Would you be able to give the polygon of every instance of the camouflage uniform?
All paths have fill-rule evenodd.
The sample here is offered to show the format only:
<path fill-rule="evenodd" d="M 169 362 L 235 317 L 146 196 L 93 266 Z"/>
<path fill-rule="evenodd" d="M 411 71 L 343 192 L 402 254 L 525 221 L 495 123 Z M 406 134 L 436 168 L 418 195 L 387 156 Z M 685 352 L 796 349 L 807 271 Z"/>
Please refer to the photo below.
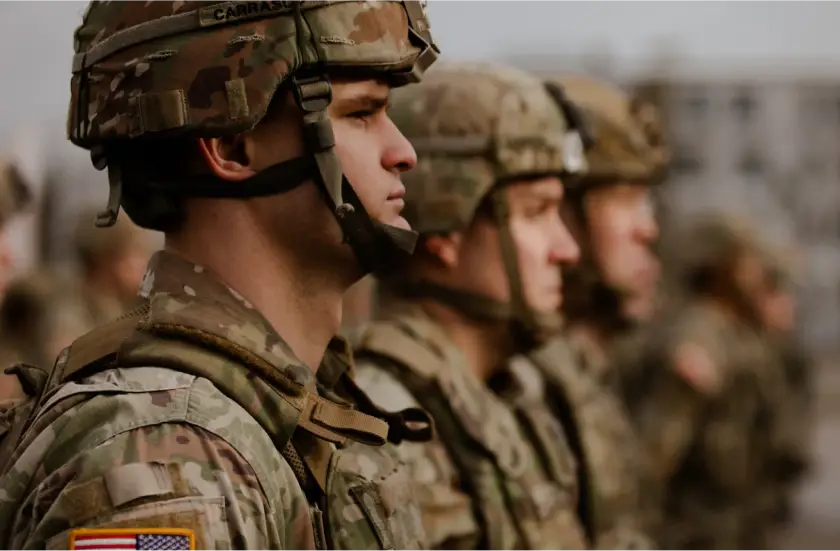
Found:
<path fill-rule="evenodd" d="M 405 473 L 389 441 L 429 439 L 428 417 L 419 409 L 390 414 L 378 409 L 353 382 L 348 347 L 338 339 L 330 344 L 316 378 L 250 303 L 206 269 L 167 251 L 153 256 L 140 291 L 142 302 L 134 311 L 79 338 L 59 356 L 1 480 L 0 527 L 4 546 L 14 548 L 67 548 L 80 533 L 75 529 L 177 529 L 167 544 L 183 546 L 189 537 L 196 548 L 418 548 L 425 538 Z M 348 77 L 381 78 L 395 85 L 416 81 L 437 56 L 422 5 L 414 2 L 226 2 L 92 3 L 77 34 L 69 128 L 72 142 L 90 149 L 96 168 L 108 167 L 111 196 L 98 224 L 112 225 L 122 204 L 151 227 L 173 211 L 180 196 L 239 197 L 272 194 L 309 180 L 321 188 L 364 268 L 374 269 L 401 251 L 411 253 L 413 237 L 372 223 L 339 166 L 326 109 L 331 100 L 329 79 L 315 71 L 340 67 Z M 222 181 L 142 182 L 122 155 L 140 136 L 153 141 L 163 131 L 179 130 L 194 138 L 248 130 L 261 120 L 274 93 L 284 83 L 291 83 L 297 105 L 303 112 L 304 155 L 234 185 Z M 166 195 L 166 186 L 180 185 L 175 196 Z M 406 418 L 421 424 L 410 430 Z"/>
<path fill-rule="evenodd" d="M 582 203 L 587 190 L 623 181 L 652 185 L 658 182 L 667 160 L 667 154 L 650 122 L 644 119 L 650 106 L 635 102 L 609 85 L 581 77 L 568 76 L 549 82 L 564 91 L 570 100 L 580 106 L 590 125 L 592 144 L 587 150 L 589 170 L 570 190 L 566 201 L 579 216 L 582 259 L 578 265 L 564 268 L 566 296 L 563 308 L 567 327 L 565 333 L 554 338 L 527 358 L 546 376 L 557 415 L 570 435 L 580 465 L 581 513 L 591 544 L 600 548 L 645 549 L 654 545 L 648 533 L 654 529 L 658 516 L 657 504 L 649 499 L 647 464 L 627 412 L 617 393 L 616 370 L 603 344 L 594 341 L 578 328 L 585 323 L 596 324 L 610 339 L 616 335 L 616 329 L 629 327 L 620 312 L 620 295 L 602 282 L 588 242 Z"/>
<path fill-rule="evenodd" d="M 400 445 L 399 451 L 412 470 L 430 544 L 437 548 L 503 549 L 580 548 L 586 545 L 577 517 L 577 480 L 574 460 L 562 429 L 545 400 L 544 382 L 537 371 L 526 363 L 503 367 L 486 383 L 471 370 L 468 360 L 435 319 L 423 312 L 416 299 L 422 297 L 445 303 L 475 320 L 510 321 L 512 330 L 524 340 L 536 337 L 538 319 L 527 310 L 516 276 L 516 252 L 504 214 L 506 195 L 495 186 L 503 177 L 514 180 L 534 173 L 563 175 L 584 168 L 584 159 L 566 148 L 580 140 L 536 78 L 512 69 L 480 64 L 452 65 L 430 72 L 419 86 L 395 93 L 391 103 L 392 118 L 418 150 L 418 167 L 406 175 L 406 218 L 422 234 L 463 230 L 470 224 L 482 200 L 491 200 L 501 236 L 500 244 L 512 297 L 510 305 L 402 275 L 380 280 L 380 288 L 395 296 L 383 303 L 385 316 L 363 330 L 357 347 L 358 381 L 385 409 L 397 409 L 421 406 L 433 415 L 438 437 L 430 443 Z"/>
<path fill-rule="evenodd" d="M 774 407 L 778 421 L 776 435 L 775 457 L 772 462 L 771 474 L 773 481 L 770 488 L 769 506 L 775 520 L 781 523 L 789 521 L 792 514 L 792 503 L 796 489 L 810 470 L 813 462 L 811 439 L 813 435 L 813 361 L 792 333 L 795 327 L 780 327 L 767 318 L 774 312 L 765 312 L 764 317 L 764 336 L 768 357 L 768 372 L 767 383 L 778 385 Z M 762 307 L 772 307 L 781 301 L 783 307 L 789 308 L 788 314 L 795 318 L 793 269 L 789 260 L 780 251 L 772 250 L 767 261 L 767 278 Z M 769 370 L 775 367 L 776 373 Z"/>
<path fill-rule="evenodd" d="M 726 218 L 713 217 L 695 223 L 689 236 L 679 240 L 683 257 L 677 259 L 675 273 L 690 291 L 684 303 L 673 305 L 648 332 L 648 340 L 639 361 L 645 366 L 635 391 L 629 395 L 631 411 L 658 482 L 664 520 L 660 535 L 662 547 L 678 549 L 754 549 L 766 546 L 768 524 L 768 491 L 772 461 L 778 445 L 778 418 L 773 406 L 778 400 L 777 370 L 772 364 L 744 289 L 734 282 L 733 266 L 747 255 L 757 254 L 758 242 Z"/>

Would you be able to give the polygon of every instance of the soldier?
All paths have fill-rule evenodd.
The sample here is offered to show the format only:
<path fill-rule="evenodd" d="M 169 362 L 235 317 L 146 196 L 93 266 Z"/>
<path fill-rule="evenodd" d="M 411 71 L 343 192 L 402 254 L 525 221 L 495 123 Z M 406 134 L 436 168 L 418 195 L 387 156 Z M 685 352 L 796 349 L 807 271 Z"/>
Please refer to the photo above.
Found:
<path fill-rule="evenodd" d="M 576 514 L 577 481 L 574 461 L 560 426 L 544 399 L 539 374 L 527 365 L 507 367 L 507 359 L 533 346 L 550 327 L 562 297 L 559 264 L 576 260 L 578 249 L 558 215 L 563 193 L 562 177 L 585 168 L 578 137 L 537 78 L 514 69 L 484 64 L 454 64 L 431 71 L 421 85 L 394 93 L 390 114 L 418 151 L 418 167 L 407 175 L 406 216 L 422 236 L 416 254 L 398 270 L 378 280 L 379 318 L 361 333 L 357 350 L 357 380 L 381 406 L 392 410 L 421 406 L 434 417 L 438 437 L 430 443 L 400 445 L 403 458 L 411 467 L 430 545 L 434 548 L 507 549 L 579 549 L 585 545 Z"/>
<path fill-rule="evenodd" d="M 0 164 L 0 298 L 5 295 L 14 273 L 11 251 L 5 233 L 10 220 L 25 210 L 32 202 L 31 188 L 24 178 L 16 164 L 3 160 Z M 16 409 L 27 402 L 30 386 L 19 371 L 4 371 L 17 359 L 9 351 L 9 335 L 8 326 L 0 332 L 0 363 L 0 398 L 0 457 L 3 453 L 2 447 Z"/>
<path fill-rule="evenodd" d="M 795 336 L 796 306 L 792 261 L 781 251 L 772 251 L 767 260 L 765 283 L 760 292 L 757 306 L 761 319 L 770 359 L 768 366 L 776 366 L 781 370 L 776 380 L 782 385 L 779 403 L 775 404 L 779 421 L 777 454 L 773 462 L 772 474 L 775 484 L 771 484 L 771 510 L 776 521 L 783 524 L 792 519 L 794 493 L 813 466 L 811 439 L 813 432 L 813 360 Z"/>
<path fill-rule="evenodd" d="M 775 369 L 768 366 L 767 350 L 760 336 L 755 294 L 762 286 L 764 254 L 754 233 L 741 222 L 721 215 L 704 215 L 688 225 L 687 234 L 674 241 L 679 247 L 672 255 L 675 275 L 685 295 L 681 305 L 671 307 L 652 328 L 641 360 L 647 370 L 644 384 L 632 395 L 631 410 L 654 472 L 663 491 L 661 545 L 669 549 L 755 549 L 765 547 L 769 523 L 766 499 L 775 428 L 773 405 L 776 385 L 770 383 Z"/>
<path fill-rule="evenodd" d="M 653 543 L 649 536 L 658 515 L 657 503 L 646 500 L 650 495 L 642 449 L 617 391 L 615 362 L 609 358 L 609 351 L 618 337 L 651 314 L 658 278 L 658 262 L 650 249 L 659 232 L 650 199 L 651 187 L 661 182 L 668 160 L 653 106 L 631 98 L 610 84 L 580 76 L 567 76 L 548 82 L 581 108 L 587 120 L 593 143 L 586 153 L 590 171 L 571 187 L 563 204 L 563 215 L 581 248 L 581 262 L 564 268 L 564 287 L 567 300 L 563 301 L 564 334 L 554 338 L 527 357 L 545 375 L 556 413 L 570 434 L 580 467 L 581 516 L 592 546 L 614 549 L 649 548 Z"/>
<path fill-rule="evenodd" d="M 344 342 L 332 338 L 340 326 L 341 296 L 361 276 L 411 252 L 416 236 L 402 217 L 400 173 L 415 165 L 415 153 L 385 112 L 390 88 L 416 81 L 438 56 L 422 3 L 386 2 L 203 2 L 91 3 L 76 34 L 68 128 L 72 143 L 90 149 L 95 167 L 108 168 L 111 196 L 98 224 L 112 225 L 121 206 L 137 225 L 166 233 L 165 249 L 152 257 L 140 290 L 142 304 L 130 313 L 81 337 L 60 355 L 1 483 L 0 533 L 7 548 L 96 548 L 118 544 L 146 548 L 345 548 L 414 548 L 424 539 L 406 476 L 389 441 L 429 438 L 429 419 L 419 410 L 388 414 L 378 409 L 352 381 L 352 362 Z"/>
<path fill-rule="evenodd" d="M 74 244 L 81 271 L 81 282 L 80 297 L 83 303 L 88 324 L 91 329 L 114 319 L 130 309 L 136 301 L 136 293 L 142 281 L 145 268 L 151 252 L 148 238 L 143 231 L 125 217 L 119 218 L 111 231 L 102 231 L 92 223 L 96 218 L 96 211 L 84 209 L 78 218 L 74 236 Z"/>
<path fill-rule="evenodd" d="M 14 274 L 12 253 L 5 233 L 11 220 L 24 211 L 32 202 L 32 196 L 31 187 L 24 177 L 16 163 L 0 160 L 0 296 L 4 293 L 7 286 Z"/>

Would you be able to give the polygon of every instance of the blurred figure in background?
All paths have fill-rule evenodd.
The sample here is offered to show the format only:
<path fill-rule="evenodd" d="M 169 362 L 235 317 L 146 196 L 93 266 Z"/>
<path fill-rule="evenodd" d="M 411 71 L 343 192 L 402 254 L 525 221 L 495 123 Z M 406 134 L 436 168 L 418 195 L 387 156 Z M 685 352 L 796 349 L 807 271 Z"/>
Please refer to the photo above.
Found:
<path fill-rule="evenodd" d="M 31 205 L 33 199 L 31 186 L 25 179 L 16 163 L 5 160 L 0 160 L 0 297 L 4 293 L 9 282 L 14 275 L 13 256 L 5 234 L 9 222 Z"/>
<path fill-rule="evenodd" d="M 94 327 L 116 318 L 133 306 L 142 281 L 145 269 L 152 252 L 149 232 L 138 227 L 126 216 L 118 218 L 114 226 L 104 231 L 94 225 L 98 209 L 85 209 L 78 217 L 74 235 L 74 244 L 79 263 L 81 294 L 88 328 L 80 332 L 79 336 Z"/>
<path fill-rule="evenodd" d="M 644 376 L 637 377 L 635 391 L 627 395 L 629 407 L 663 495 L 660 546 L 667 549 L 765 549 L 771 523 L 766 505 L 766 489 L 772 481 L 771 466 L 777 430 L 778 386 L 763 335 L 756 299 L 764 281 L 765 251 L 750 227 L 738 220 L 721 215 L 704 215 L 688 225 L 686 233 L 674 239 L 675 249 L 666 256 L 675 263 L 673 273 L 683 292 L 682 300 L 668 309 L 649 330 L 640 359 Z"/>
<path fill-rule="evenodd" d="M 616 549 L 650 548 L 653 543 L 648 535 L 655 527 L 659 511 L 656 502 L 647 500 L 650 492 L 643 453 L 616 389 L 619 376 L 609 355 L 614 340 L 648 318 L 653 310 L 660 269 L 652 248 L 659 234 L 651 199 L 651 188 L 662 182 L 669 157 L 662 135 L 657 111 L 652 105 L 629 96 L 611 84 L 582 76 L 567 76 L 549 82 L 582 110 L 594 142 L 586 153 L 589 173 L 569 185 L 568 195 L 563 204 L 563 216 L 581 248 L 581 262 L 563 267 L 565 297 L 562 309 L 565 325 L 564 334 L 527 356 L 547 377 L 557 413 L 571 439 L 578 458 L 581 490 L 580 513 L 593 546 Z"/>
<path fill-rule="evenodd" d="M 794 260 L 782 250 L 773 250 L 767 259 L 765 283 L 758 297 L 758 308 L 766 337 L 771 366 L 775 366 L 781 371 L 769 380 L 782 386 L 778 403 L 779 428 L 777 432 L 776 455 L 772 464 L 773 483 L 770 487 L 769 506 L 776 521 L 784 525 L 793 519 L 793 502 L 796 492 L 813 465 L 811 440 L 814 427 L 813 403 L 815 396 L 813 385 L 814 361 L 796 337 L 797 308 L 794 281 L 795 273 Z"/>
<path fill-rule="evenodd" d="M 18 166 L 13 162 L 2 160 L 0 164 L 0 299 L 5 294 L 8 286 L 14 275 L 13 257 L 5 233 L 7 227 L 10 221 L 25 210 L 32 202 L 32 191 L 31 186 L 24 178 Z M 0 404 L 9 399 L 13 400 L 25 395 L 18 378 L 14 375 L 2 374 L 0 378 Z M 10 363 L 5 344 L 7 334 L 2 330 L 7 328 L 0 328 L 0 369 L 5 369 Z"/>

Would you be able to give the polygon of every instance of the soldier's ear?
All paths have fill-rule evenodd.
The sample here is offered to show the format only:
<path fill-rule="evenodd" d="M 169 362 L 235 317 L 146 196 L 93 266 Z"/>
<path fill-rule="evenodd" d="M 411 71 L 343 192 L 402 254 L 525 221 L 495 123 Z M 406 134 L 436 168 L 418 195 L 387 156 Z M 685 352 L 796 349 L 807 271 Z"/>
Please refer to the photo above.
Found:
<path fill-rule="evenodd" d="M 463 237 L 458 231 L 444 235 L 436 235 L 428 236 L 422 243 L 426 253 L 433 257 L 444 266 L 448 268 L 454 268 L 458 265 Z"/>
<path fill-rule="evenodd" d="M 255 175 L 256 171 L 252 166 L 253 156 L 253 149 L 251 141 L 246 139 L 244 133 L 216 138 L 202 138 L 198 139 L 199 150 L 205 163 L 215 176 L 225 181 L 242 181 Z"/>

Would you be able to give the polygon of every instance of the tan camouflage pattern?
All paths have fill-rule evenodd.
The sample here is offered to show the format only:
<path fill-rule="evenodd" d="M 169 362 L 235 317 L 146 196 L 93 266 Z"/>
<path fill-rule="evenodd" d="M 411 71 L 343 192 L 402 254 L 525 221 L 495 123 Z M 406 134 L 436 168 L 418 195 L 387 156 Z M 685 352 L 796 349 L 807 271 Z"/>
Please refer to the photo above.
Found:
<path fill-rule="evenodd" d="M 408 464 L 415 486 L 430 547 L 469 549 L 581 549 L 586 545 L 577 517 L 577 482 L 574 459 L 561 427 L 548 408 L 540 391 L 524 382 L 541 378 L 534 370 L 518 379 L 515 401 L 523 417 L 508 402 L 475 377 L 461 353 L 433 321 L 414 308 L 404 304 L 388 321 L 371 323 L 361 337 L 357 350 L 357 382 L 384 408 L 392 410 L 421 405 L 435 418 L 436 438 L 430 443 L 398 445 L 400 456 Z"/>
<path fill-rule="evenodd" d="M 329 72 L 352 69 L 353 78 L 378 77 L 387 79 L 411 72 L 421 51 L 409 30 L 409 15 L 401 2 L 378 2 L 282 1 L 261 2 L 92 2 L 75 36 L 75 52 L 81 55 L 140 24 L 186 14 L 193 29 L 119 50 L 92 65 L 89 70 L 74 73 L 71 85 L 72 95 L 68 120 L 68 136 L 76 144 L 87 148 L 96 143 L 162 132 L 186 132 L 203 137 L 251 129 L 264 115 L 277 88 L 293 74 L 320 61 Z M 294 10 L 299 4 L 308 34 L 297 37 Z M 424 16 L 414 23 L 419 31 L 428 33 L 429 25 Z M 299 39 L 306 46 L 302 52 L 298 47 Z"/>
<path fill-rule="evenodd" d="M 17 450 L 0 487 L 0 529 L 5 547 L 55 549 L 68 546 L 68 531 L 76 527 L 181 527 L 195 530 L 198 549 L 259 548 L 310 549 L 325 545 L 324 536 L 338 549 L 415 548 L 424 540 L 418 514 L 391 445 L 375 448 L 354 443 L 331 451 L 325 511 L 320 503 L 310 503 L 289 463 L 275 446 L 287 443 L 299 420 L 294 393 L 308 387 L 330 397 L 338 376 L 352 364 L 341 341 L 332 342 L 316 379 L 246 299 L 217 280 L 209 271 L 168 252 L 159 252 L 151 261 L 140 294 L 149 301 L 148 327 L 177 327 L 181 338 L 159 339 L 139 331 L 122 346 L 117 365 L 60 385 L 50 392 Z M 237 358 L 246 352 L 265 361 L 270 368 L 242 364 Z M 55 369 L 63 370 L 75 353 L 72 347 L 61 355 Z"/>
<path fill-rule="evenodd" d="M 645 390 L 643 399 L 636 400 L 632 407 L 632 415 L 664 497 L 662 503 L 663 520 L 659 543 L 663 548 L 760 549 L 765 547 L 770 523 L 766 504 L 769 463 L 774 453 L 775 418 L 772 410 L 773 398 L 761 372 L 768 372 L 766 348 L 755 330 L 707 303 L 696 301 L 661 322 L 661 343 L 647 354 L 657 370 Z M 691 346 L 692 354 L 686 358 L 687 345 Z"/>
<path fill-rule="evenodd" d="M 534 175 L 554 174 L 559 176 L 567 172 L 570 152 L 564 149 L 569 128 L 561 112 L 537 78 L 514 68 L 480 63 L 439 63 L 425 75 L 422 83 L 393 91 L 389 111 L 390 117 L 416 148 L 418 159 L 416 167 L 402 176 L 406 187 L 404 216 L 418 233 L 453 231 L 467 227 L 481 201 L 499 180 Z"/>
<path fill-rule="evenodd" d="M 813 471 L 815 462 L 813 440 L 815 433 L 815 422 L 813 376 L 813 360 L 796 343 L 771 340 L 767 345 L 767 351 L 771 358 L 767 367 L 777 367 L 779 371 L 778 380 L 780 384 L 778 404 L 776 403 L 778 423 L 771 470 L 773 481 L 768 486 L 770 505 L 775 520 L 782 523 L 790 520 L 796 494 L 800 486 Z"/>
<path fill-rule="evenodd" d="M 605 384 L 604 373 L 609 370 L 604 368 L 605 358 L 596 354 L 582 342 L 566 337 L 556 337 L 527 356 L 517 359 L 534 366 L 548 382 L 553 400 L 564 401 L 570 414 L 564 414 L 555 406 L 554 412 L 566 423 L 574 423 L 575 430 L 566 434 L 578 434 L 580 454 L 576 460 L 586 472 L 587 486 L 581 489 L 588 507 L 584 514 L 584 520 L 593 536 L 592 547 L 600 549 L 651 549 L 655 544 L 648 531 L 655 525 L 658 514 L 657 504 L 648 503 L 645 493 L 651 491 L 646 459 L 627 412 L 614 390 Z"/>
<path fill-rule="evenodd" d="M 581 75 L 569 74 L 550 79 L 561 86 L 569 99 L 583 112 L 594 140 L 594 146 L 587 150 L 586 154 L 589 170 L 580 185 L 586 185 L 588 181 L 605 180 L 626 180 L 636 182 L 658 183 L 670 160 L 671 154 L 665 142 L 660 113 L 652 103 L 631 97 L 616 87 L 606 82 Z"/>

